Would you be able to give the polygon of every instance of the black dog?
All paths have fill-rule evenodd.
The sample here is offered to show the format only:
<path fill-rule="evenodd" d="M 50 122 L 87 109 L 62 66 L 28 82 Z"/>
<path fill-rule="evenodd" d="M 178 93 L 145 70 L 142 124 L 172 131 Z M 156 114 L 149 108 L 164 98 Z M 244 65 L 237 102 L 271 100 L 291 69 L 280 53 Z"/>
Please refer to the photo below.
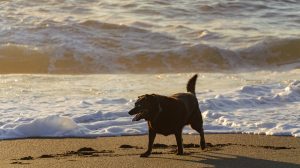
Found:
<path fill-rule="evenodd" d="M 139 156 L 143 157 L 147 157 L 151 154 L 153 143 L 157 133 L 162 134 L 166 136 L 171 134 L 175 134 L 177 144 L 178 148 L 177 152 L 178 156 L 183 154 L 182 136 L 182 131 L 185 125 L 190 124 L 193 129 L 200 133 L 200 144 L 202 149 L 206 148 L 205 147 L 205 141 L 203 129 L 203 123 L 202 116 L 195 93 L 195 86 L 197 78 L 197 73 L 188 81 L 187 88 L 187 93 L 178 93 L 173 95 L 169 97 L 155 94 L 139 96 L 137 101 L 135 103 L 135 107 L 131 110 L 129 112 L 130 115 L 136 115 L 133 119 L 133 121 L 138 121 L 144 118 L 148 123 L 149 135 L 148 150 L 144 153 Z"/>

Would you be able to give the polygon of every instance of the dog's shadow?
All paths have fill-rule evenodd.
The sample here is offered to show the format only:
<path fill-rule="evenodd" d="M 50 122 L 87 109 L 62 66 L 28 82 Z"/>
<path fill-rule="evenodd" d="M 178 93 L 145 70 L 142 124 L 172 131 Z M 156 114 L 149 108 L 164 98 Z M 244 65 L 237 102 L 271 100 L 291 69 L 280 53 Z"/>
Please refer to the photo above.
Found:
<path fill-rule="evenodd" d="M 240 168 L 238 167 L 247 168 L 299 168 L 299 164 L 288 163 L 276 161 L 260 159 L 247 157 L 242 156 L 225 154 L 211 152 L 207 152 L 203 154 L 198 154 L 188 155 L 182 158 L 178 157 L 175 158 L 171 157 L 160 156 L 160 157 L 152 156 L 149 158 L 158 158 L 162 159 L 173 160 L 191 162 L 207 165 L 207 167 L 224 168 Z"/>

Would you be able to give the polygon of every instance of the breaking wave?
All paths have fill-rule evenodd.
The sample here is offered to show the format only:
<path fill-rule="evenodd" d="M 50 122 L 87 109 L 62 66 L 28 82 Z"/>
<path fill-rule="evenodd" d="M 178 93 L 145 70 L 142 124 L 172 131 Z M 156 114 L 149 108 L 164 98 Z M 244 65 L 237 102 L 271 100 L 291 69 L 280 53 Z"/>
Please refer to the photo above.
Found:
<path fill-rule="evenodd" d="M 29 29 L 16 29 L 14 34 L 10 33 L 4 34 L 4 42 L 0 43 L 0 73 L 48 73 L 69 74 L 92 73 L 144 73 L 167 72 L 191 72 L 196 71 L 209 72 L 227 70 L 233 70 L 246 67 L 261 68 L 259 69 L 276 67 L 289 64 L 297 64 L 296 68 L 299 68 L 300 58 L 300 39 L 267 39 L 250 47 L 233 50 L 220 48 L 206 44 L 199 44 L 185 43 L 173 37 L 163 33 L 152 32 L 148 30 L 131 26 L 105 23 L 89 20 L 84 22 L 61 26 L 51 21 L 40 23 L 39 26 Z M 24 33 L 24 37 L 19 35 Z"/>

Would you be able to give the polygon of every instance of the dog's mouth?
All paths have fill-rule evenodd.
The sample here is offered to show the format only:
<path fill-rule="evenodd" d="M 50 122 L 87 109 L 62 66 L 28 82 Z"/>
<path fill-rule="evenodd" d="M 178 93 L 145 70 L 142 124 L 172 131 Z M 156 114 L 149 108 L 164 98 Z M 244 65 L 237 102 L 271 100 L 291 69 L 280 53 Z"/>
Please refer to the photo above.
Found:
<path fill-rule="evenodd" d="M 134 121 L 138 121 L 145 118 L 146 116 L 146 114 L 142 112 L 135 115 L 135 117 L 131 120 Z"/>
<path fill-rule="evenodd" d="M 134 121 L 138 121 L 142 119 L 146 119 L 148 116 L 148 110 L 146 109 L 141 109 L 137 111 L 138 110 L 134 109 L 130 111 L 129 114 L 131 115 L 135 115 L 135 117 L 131 120 Z"/>

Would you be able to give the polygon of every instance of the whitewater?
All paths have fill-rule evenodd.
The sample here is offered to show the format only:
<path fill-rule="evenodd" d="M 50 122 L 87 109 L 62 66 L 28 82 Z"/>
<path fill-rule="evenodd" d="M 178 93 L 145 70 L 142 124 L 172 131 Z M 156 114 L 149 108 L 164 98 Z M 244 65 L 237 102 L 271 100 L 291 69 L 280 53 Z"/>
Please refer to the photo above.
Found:
<path fill-rule="evenodd" d="M 146 121 L 132 122 L 132 116 L 128 116 L 128 111 L 134 106 L 137 96 L 148 93 L 155 93 L 167 95 L 178 92 L 184 92 L 186 82 L 192 74 L 157 74 L 149 75 L 125 74 L 121 75 L 110 74 L 106 75 L 79 75 L 75 76 L 69 75 L 2 75 L 0 82 L 0 139 L 35 137 L 90 137 L 107 136 L 138 135 L 147 133 L 147 126 Z M 273 135 L 300 136 L 300 119 L 299 115 L 300 103 L 300 81 L 292 78 L 300 75 L 299 69 L 287 72 L 263 72 L 232 74 L 211 73 L 200 73 L 196 88 L 196 92 L 204 120 L 204 128 L 206 133 L 243 133 Z M 187 126 L 183 133 L 195 134 L 196 132 Z"/>
<path fill-rule="evenodd" d="M 186 1 L 178 0 L 131 0 L 127 1 L 107 0 L 52 0 L 44 1 L 26 0 L 0 0 L 0 139 L 39 137 L 87 137 L 137 135 L 148 133 L 146 121 L 132 122 L 128 112 L 133 106 L 138 96 L 153 93 L 167 95 L 185 91 L 186 81 L 197 72 L 199 76 L 196 88 L 196 93 L 204 121 L 205 133 L 241 133 L 300 137 L 300 22 L 299 18 L 300 4 L 298 0 L 259 0 L 255 1 L 237 0 L 217 0 L 213 1 L 203 0 Z M 185 134 L 198 134 L 187 126 L 183 129 Z"/>

